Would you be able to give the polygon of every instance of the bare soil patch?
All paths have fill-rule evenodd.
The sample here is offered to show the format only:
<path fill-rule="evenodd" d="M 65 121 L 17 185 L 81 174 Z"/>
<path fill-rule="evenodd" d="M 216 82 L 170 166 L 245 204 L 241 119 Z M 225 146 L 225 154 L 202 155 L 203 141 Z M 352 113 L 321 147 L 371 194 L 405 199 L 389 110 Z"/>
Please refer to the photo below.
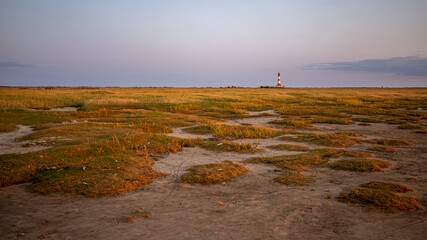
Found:
<path fill-rule="evenodd" d="M 17 141 L 17 139 L 30 134 L 34 132 L 31 127 L 27 126 L 18 125 L 18 129 L 15 131 L 7 133 L 0 133 L 0 154 L 10 154 L 15 153 L 20 154 L 37 151 L 48 148 L 47 146 L 43 146 L 48 140 L 41 140 L 45 142 L 23 141 Z"/>

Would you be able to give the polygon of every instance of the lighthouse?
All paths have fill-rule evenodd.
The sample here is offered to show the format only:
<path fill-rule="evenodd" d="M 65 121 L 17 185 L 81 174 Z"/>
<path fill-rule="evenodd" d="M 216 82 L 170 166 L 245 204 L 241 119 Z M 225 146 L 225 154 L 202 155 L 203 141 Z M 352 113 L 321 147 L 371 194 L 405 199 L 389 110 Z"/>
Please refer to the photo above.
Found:
<path fill-rule="evenodd" d="M 278 82 L 276 87 L 284 87 L 281 85 L 280 78 L 280 71 L 278 74 Z"/>

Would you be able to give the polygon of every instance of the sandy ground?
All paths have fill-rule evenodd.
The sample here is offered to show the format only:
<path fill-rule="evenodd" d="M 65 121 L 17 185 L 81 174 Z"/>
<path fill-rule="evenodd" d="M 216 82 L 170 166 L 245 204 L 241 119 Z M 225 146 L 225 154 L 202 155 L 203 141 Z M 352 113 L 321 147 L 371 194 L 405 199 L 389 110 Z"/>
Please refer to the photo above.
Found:
<path fill-rule="evenodd" d="M 37 151 L 48 148 L 45 146 L 41 146 L 45 141 L 47 144 L 47 139 L 39 141 L 37 145 L 34 141 L 20 141 L 22 142 L 15 141 L 19 138 L 30 134 L 34 132 L 31 127 L 18 125 L 18 130 L 8 133 L 0 133 L 0 154 L 8 154 L 15 153 L 22 154 Z"/>
<path fill-rule="evenodd" d="M 382 173 L 361 173 L 333 170 L 326 168 L 315 168 L 307 175 L 313 175 L 317 181 L 309 186 L 297 187 L 281 185 L 271 180 L 281 173 L 274 171 L 275 167 L 259 164 L 244 164 L 249 170 L 248 174 L 227 183 L 209 186 L 181 184 L 176 181 L 188 168 L 194 165 L 230 160 L 240 162 L 254 156 L 270 156 L 286 154 L 299 154 L 294 152 L 266 150 L 252 155 L 225 152 L 213 152 L 198 148 L 188 148 L 176 154 L 168 154 L 156 157 L 154 168 L 169 175 L 164 178 L 159 179 L 137 191 L 122 196 L 105 198 L 66 197 L 59 195 L 40 196 L 25 191 L 26 184 L 16 185 L 0 189 L 0 239 L 7 239 L 173 239 L 424 239 L 427 234 L 427 215 L 425 210 L 396 214 L 368 211 L 361 206 L 337 202 L 333 197 L 342 191 L 346 191 L 373 180 L 396 182 L 406 185 L 415 190 L 406 194 L 422 199 L 422 205 L 426 209 L 427 183 L 426 175 L 427 141 L 426 134 L 418 134 L 411 130 L 399 130 L 396 125 L 375 124 L 371 126 L 318 124 L 315 126 L 323 132 L 336 131 L 353 131 L 364 134 L 369 138 L 397 138 L 413 142 L 415 146 L 399 148 L 396 154 L 370 152 L 378 157 L 389 161 L 394 165 Z M 257 117 L 233 121 L 236 124 L 267 125 L 272 117 Z M 277 139 L 238 140 L 241 141 L 258 143 L 260 148 L 284 142 Z M 195 135 L 181 133 L 182 129 L 175 129 L 173 136 L 190 137 L 199 137 Z M 122 220 L 139 214 L 152 217 L 142 217 L 130 223 Z M 360 144 L 347 149 L 365 151 L 370 145 Z M 312 149 L 319 146 L 304 144 Z"/>

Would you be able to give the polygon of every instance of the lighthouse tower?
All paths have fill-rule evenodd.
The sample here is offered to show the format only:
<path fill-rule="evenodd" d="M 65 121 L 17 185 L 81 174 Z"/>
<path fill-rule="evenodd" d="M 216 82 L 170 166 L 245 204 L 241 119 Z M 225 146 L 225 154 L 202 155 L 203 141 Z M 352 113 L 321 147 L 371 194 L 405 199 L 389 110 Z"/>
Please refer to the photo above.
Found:
<path fill-rule="evenodd" d="M 280 78 L 280 71 L 278 74 L 278 82 L 276 87 L 284 87 L 281 85 Z"/>

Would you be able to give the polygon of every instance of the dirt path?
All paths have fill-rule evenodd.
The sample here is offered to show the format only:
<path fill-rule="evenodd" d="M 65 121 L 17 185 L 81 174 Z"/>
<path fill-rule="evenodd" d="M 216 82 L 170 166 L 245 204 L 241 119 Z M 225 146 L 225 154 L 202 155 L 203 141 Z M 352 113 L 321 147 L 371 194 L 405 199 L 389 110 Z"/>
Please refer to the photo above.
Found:
<path fill-rule="evenodd" d="M 253 156 L 270 156 L 286 154 L 298 154 L 293 152 L 267 150 L 254 154 L 242 154 L 231 152 L 213 152 L 198 148 L 189 148 L 176 154 L 170 154 L 156 158 L 154 169 L 170 174 L 135 192 L 116 197 L 91 199 L 80 197 L 66 197 L 57 195 L 41 196 L 27 192 L 24 184 L 2 188 L 0 192 L 0 239 L 40 239 L 44 237 L 51 239 L 424 239 L 427 234 L 427 215 L 425 210 L 396 214 L 388 214 L 380 212 L 370 212 L 360 206 L 338 202 L 333 198 L 340 192 L 374 180 L 402 183 L 415 190 L 408 195 L 424 199 L 422 203 L 426 208 L 427 170 L 427 135 L 417 134 L 412 131 L 397 129 L 395 125 L 376 124 L 366 127 L 355 125 L 331 125 L 319 124 L 315 126 L 322 131 L 353 131 L 364 134 L 371 138 L 397 138 L 413 142 L 415 146 L 398 148 L 397 154 L 373 153 L 378 157 L 389 161 L 394 165 L 385 171 L 378 173 L 363 173 L 342 171 L 325 168 L 314 168 L 308 175 L 314 175 L 316 182 L 308 186 L 298 187 L 282 185 L 271 180 L 281 173 L 274 171 L 275 167 L 259 164 L 244 164 L 249 170 L 248 174 L 227 183 L 209 186 L 183 184 L 176 181 L 190 166 L 227 160 L 241 162 Z M 237 140 L 258 143 L 260 148 L 284 142 L 277 139 Z M 271 116 L 248 118 L 239 123 L 255 125 L 268 122 Z M 176 131 L 173 136 L 193 138 L 198 136 Z M 350 148 L 364 152 L 370 145 L 360 144 Z M 123 221 L 134 216 L 143 216 L 132 222 Z M 319 147 L 305 144 L 312 148 Z"/>

